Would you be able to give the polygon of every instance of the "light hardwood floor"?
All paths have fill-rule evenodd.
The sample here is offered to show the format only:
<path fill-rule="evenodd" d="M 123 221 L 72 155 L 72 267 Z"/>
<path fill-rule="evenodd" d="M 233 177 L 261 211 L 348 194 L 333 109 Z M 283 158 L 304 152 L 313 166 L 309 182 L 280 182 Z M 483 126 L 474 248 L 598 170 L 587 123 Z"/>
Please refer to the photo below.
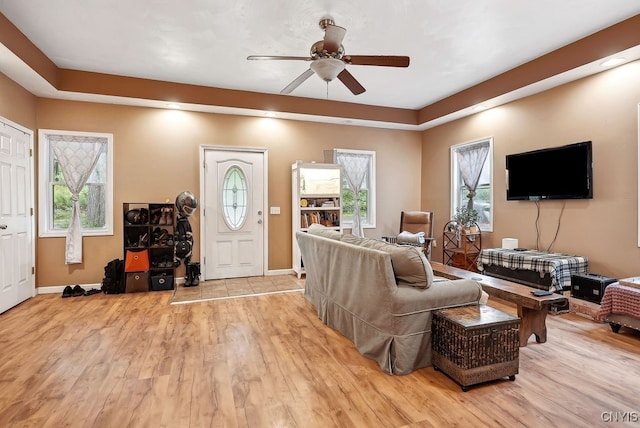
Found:
<path fill-rule="evenodd" d="M 268 294 L 276 292 L 289 291 L 300 291 L 304 290 L 304 280 L 298 280 L 296 276 L 288 275 L 275 275 L 273 276 L 267 276 L 244 278 L 225 279 L 200 281 L 198 286 L 186 287 L 182 284 L 178 285 L 177 289 L 173 296 L 172 303 L 192 302 L 200 300 L 213 300 L 261 294 Z"/>
<path fill-rule="evenodd" d="M 529 426 L 534 427 L 638 426 L 638 422 L 611 424 L 606 421 L 640 414 L 640 335 L 624 328 L 619 335 L 611 332 L 609 327 L 572 314 L 548 317 L 548 343 L 537 345 L 533 339 L 520 353 L 520 371 L 515 382 L 498 381 L 471 388 L 466 394 L 447 376 L 427 367 L 404 377 L 384 374 L 375 363 L 361 356 L 350 341 L 323 325 L 300 292 L 170 306 L 171 291 L 120 295 L 97 295 L 63 299 L 58 295 L 40 295 L 0 315 L 0 427 L 26 426 L 35 427 L 357 427 Z M 516 309 L 493 300 L 491 304 L 511 312 Z"/>

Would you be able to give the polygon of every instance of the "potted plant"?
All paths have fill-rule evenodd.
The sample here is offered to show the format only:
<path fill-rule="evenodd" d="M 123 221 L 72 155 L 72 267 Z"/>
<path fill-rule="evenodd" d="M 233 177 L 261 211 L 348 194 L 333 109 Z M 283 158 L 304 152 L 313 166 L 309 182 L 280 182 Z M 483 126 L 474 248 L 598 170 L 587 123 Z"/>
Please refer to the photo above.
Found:
<path fill-rule="evenodd" d="M 457 208 L 453 219 L 459 227 L 464 229 L 468 234 L 471 227 L 475 227 L 478 220 L 479 220 L 480 216 L 478 211 L 472 208 L 470 210 L 467 206 L 463 206 Z"/>

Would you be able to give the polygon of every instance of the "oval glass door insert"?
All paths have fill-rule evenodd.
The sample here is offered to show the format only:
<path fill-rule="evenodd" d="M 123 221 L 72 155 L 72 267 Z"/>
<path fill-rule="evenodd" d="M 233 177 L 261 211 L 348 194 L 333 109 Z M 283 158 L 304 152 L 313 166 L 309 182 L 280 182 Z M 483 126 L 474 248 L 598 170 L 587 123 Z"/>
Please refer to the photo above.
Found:
<path fill-rule="evenodd" d="M 230 229 L 237 230 L 241 228 L 246 220 L 248 207 L 247 205 L 248 195 L 247 181 L 244 173 L 238 166 L 233 166 L 227 171 L 223 180 L 223 187 L 221 204 L 223 208 L 223 217 L 225 222 Z"/>

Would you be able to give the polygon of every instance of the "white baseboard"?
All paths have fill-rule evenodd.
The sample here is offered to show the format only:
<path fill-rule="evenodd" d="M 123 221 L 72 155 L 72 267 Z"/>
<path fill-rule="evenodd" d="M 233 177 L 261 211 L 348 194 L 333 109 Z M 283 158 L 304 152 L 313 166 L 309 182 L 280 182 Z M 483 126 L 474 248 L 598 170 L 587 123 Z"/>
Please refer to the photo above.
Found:
<path fill-rule="evenodd" d="M 295 274 L 294 270 L 292 269 L 280 269 L 278 270 L 268 270 L 265 274 L 265 276 L 288 275 L 291 274 Z"/>
<path fill-rule="evenodd" d="M 66 286 L 67 285 L 61 286 L 44 286 L 36 287 L 36 294 L 61 294 Z M 83 289 L 88 290 L 96 288 L 99 289 L 101 288 L 101 283 L 95 283 L 91 284 L 79 284 Z M 76 284 L 69 286 L 74 287 Z"/>
<path fill-rule="evenodd" d="M 65 284 L 60 286 L 44 286 L 36 287 L 36 294 L 61 294 L 66 286 Z M 287 275 L 296 273 L 291 269 L 280 269 L 278 270 L 270 270 L 265 273 L 265 276 Z M 93 288 L 101 289 L 101 283 L 90 283 L 88 284 L 78 284 L 79 285 L 86 290 L 95 289 Z M 183 284 L 185 281 L 185 277 L 176 277 L 176 284 Z M 76 285 L 74 284 L 72 287 Z"/>

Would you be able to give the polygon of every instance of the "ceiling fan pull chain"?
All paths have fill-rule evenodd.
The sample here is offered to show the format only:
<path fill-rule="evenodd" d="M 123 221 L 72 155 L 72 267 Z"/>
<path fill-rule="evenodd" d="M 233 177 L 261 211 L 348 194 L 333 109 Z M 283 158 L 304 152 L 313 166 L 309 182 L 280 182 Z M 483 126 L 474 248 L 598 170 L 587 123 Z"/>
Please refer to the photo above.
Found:
<path fill-rule="evenodd" d="M 329 97 L 328 91 L 329 87 L 329 83 L 327 80 L 326 85 L 326 98 L 328 101 Z"/>

